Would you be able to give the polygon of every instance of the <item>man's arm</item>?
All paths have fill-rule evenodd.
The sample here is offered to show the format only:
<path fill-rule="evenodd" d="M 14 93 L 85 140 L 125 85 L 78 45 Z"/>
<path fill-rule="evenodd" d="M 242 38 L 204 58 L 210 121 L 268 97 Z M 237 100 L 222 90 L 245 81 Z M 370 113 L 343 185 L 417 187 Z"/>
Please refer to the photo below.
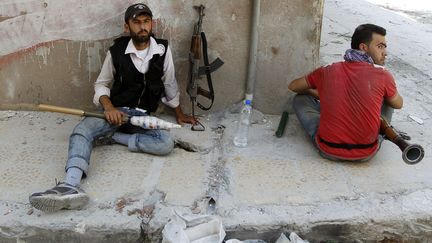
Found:
<path fill-rule="evenodd" d="M 125 114 L 114 107 L 110 99 L 107 95 L 104 95 L 99 98 L 100 105 L 101 104 L 102 105 L 104 109 L 104 113 L 107 121 L 111 124 L 120 126 L 123 122 L 123 120 L 122 118 Z"/>
<path fill-rule="evenodd" d="M 319 98 L 318 91 L 315 89 L 311 89 L 309 86 L 308 82 L 307 82 L 305 77 L 301 77 L 292 81 L 288 86 L 288 89 L 299 94 L 305 94 L 313 96 L 316 98 Z"/>
<path fill-rule="evenodd" d="M 180 100 L 180 93 L 178 89 L 178 85 L 175 76 L 175 71 L 170 47 L 168 46 L 166 53 L 164 64 L 164 75 L 162 78 L 165 88 L 165 97 L 162 98 L 162 102 L 166 105 L 174 109 L 177 122 L 182 125 L 184 123 L 189 123 L 194 124 L 198 121 L 194 117 L 190 116 L 184 114 L 181 108 L 179 100 Z"/>
<path fill-rule="evenodd" d="M 115 69 L 113 64 L 112 57 L 110 51 L 108 51 L 103 64 L 99 75 L 97 79 L 94 84 L 94 89 L 95 93 L 94 95 L 93 102 L 97 107 L 101 106 L 100 99 L 101 96 L 105 95 L 109 97 L 110 97 L 110 87 L 111 87 L 114 80 Z"/>
<path fill-rule="evenodd" d="M 98 106 L 103 106 L 104 112 L 106 119 L 110 124 L 117 125 L 122 125 L 122 117 L 123 113 L 116 109 L 113 105 L 110 99 L 110 87 L 114 81 L 115 68 L 112 61 L 112 57 L 109 50 L 108 51 L 100 73 L 94 85 L 95 93 L 93 100 L 94 104 Z"/>
<path fill-rule="evenodd" d="M 401 109 L 403 105 L 403 100 L 402 96 L 399 95 L 399 93 L 396 93 L 394 96 L 385 100 L 387 104 L 391 107 L 395 109 Z"/>

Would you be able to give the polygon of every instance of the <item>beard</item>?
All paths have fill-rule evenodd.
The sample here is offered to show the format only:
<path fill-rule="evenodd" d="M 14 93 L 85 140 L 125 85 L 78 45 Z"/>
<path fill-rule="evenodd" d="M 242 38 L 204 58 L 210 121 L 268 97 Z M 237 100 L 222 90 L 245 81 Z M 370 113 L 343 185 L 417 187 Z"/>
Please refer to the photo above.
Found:
<path fill-rule="evenodd" d="M 131 37 L 134 42 L 137 43 L 141 44 L 146 43 L 149 41 L 151 34 L 151 30 L 150 33 L 144 30 L 141 31 L 137 33 L 131 31 L 130 34 Z M 147 33 L 147 35 L 139 35 L 143 33 Z"/>

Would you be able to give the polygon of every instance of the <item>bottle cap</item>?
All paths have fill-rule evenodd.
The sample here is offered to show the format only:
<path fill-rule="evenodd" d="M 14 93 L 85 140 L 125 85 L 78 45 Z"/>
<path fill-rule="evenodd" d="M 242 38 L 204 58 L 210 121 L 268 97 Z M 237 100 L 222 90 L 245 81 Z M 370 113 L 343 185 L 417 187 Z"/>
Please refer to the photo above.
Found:
<path fill-rule="evenodd" d="M 252 102 L 250 101 L 252 100 L 246 99 L 245 102 L 246 105 L 251 105 Z"/>

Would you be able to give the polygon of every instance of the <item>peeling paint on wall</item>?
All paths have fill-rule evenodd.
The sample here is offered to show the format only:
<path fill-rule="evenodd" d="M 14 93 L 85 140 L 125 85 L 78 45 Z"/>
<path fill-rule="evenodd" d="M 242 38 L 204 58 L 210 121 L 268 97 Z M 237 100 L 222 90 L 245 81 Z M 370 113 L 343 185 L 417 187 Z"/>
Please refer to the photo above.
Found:
<path fill-rule="evenodd" d="M 114 38 L 122 35 L 124 22 L 123 15 L 127 6 L 141 0 L 1 0 L 0 5 L 0 72 L 0 86 L 9 88 L 0 89 L 0 101 L 12 103 L 30 103 L 49 101 L 59 105 L 72 103 L 83 108 L 92 108 L 93 83 L 98 75 L 107 51 Z M 166 0 L 146 1 L 154 13 L 153 30 L 157 37 L 168 39 L 173 55 L 183 104 L 189 104 L 189 100 L 185 92 L 187 80 L 189 50 L 193 26 L 199 17 L 193 4 L 202 4 L 206 6 L 203 28 L 207 36 L 210 60 L 219 57 L 226 63 L 213 76 L 216 95 L 214 110 L 243 98 L 247 72 L 252 1 L 248 0 L 230 1 L 226 0 L 178 1 Z M 296 75 L 312 68 L 318 61 L 319 39 L 323 0 L 262 0 L 259 33 L 258 67 L 256 97 L 256 106 L 264 112 L 278 112 L 281 106 L 273 105 L 286 97 L 284 89 L 286 82 Z M 65 88 L 69 89 L 67 94 L 58 93 Z M 190 107 L 183 107 L 187 113 Z"/>
<path fill-rule="evenodd" d="M 17 59 L 24 57 L 29 53 L 34 51 L 41 47 L 49 46 L 51 42 L 46 42 L 44 43 L 40 43 L 31 47 L 22 49 L 16 52 L 2 56 L 0 54 L 0 67 L 3 67 L 9 63 L 10 63 L 16 60 Z"/>
<path fill-rule="evenodd" d="M 63 39 L 79 41 L 95 40 L 106 39 L 119 34 L 122 30 L 122 19 L 127 3 L 120 1 L 108 1 L 96 0 L 92 1 L 84 0 L 48 0 L 44 1 L 16 1 L 0 2 L 0 15 L 8 18 L 0 23 L 0 34 L 2 37 L 0 40 L 0 55 L 5 55 L 13 53 L 25 48 L 37 45 L 41 43 Z"/>
<path fill-rule="evenodd" d="M 87 67 L 88 77 L 88 81 L 89 83 L 93 83 L 95 81 L 91 79 L 91 74 L 94 73 L 99 72 L 102 66 L 103 61 L 102 57 L 103 59 L 105 56 L 103 57 L 100 54 L 102 50 L 102 46 L 101 43 L 95 42 L 86 46 L 87 54 L 87 62 L 88 66 Z"/>
<path fill-rule="evenodd" d="M 5 87 L 6 93 L 7 98 L 11 99 L 14 98 L 15 92 L 15 88 L 13 84 L 13 83 L 8 80 L 5 80 L 5 85 L 6 83 Z"/>
<path fill-rule="evenodd" d="M 47 65 L 47 60 L 50 53 L 50 48 L 48 47 L 41 47 L 36 50 L 36 55 L 42 58 L 44 66 L 45 65 Z M 41 67 L 43 66 L 39 65 L 41 69 L 43 68 Z"/>

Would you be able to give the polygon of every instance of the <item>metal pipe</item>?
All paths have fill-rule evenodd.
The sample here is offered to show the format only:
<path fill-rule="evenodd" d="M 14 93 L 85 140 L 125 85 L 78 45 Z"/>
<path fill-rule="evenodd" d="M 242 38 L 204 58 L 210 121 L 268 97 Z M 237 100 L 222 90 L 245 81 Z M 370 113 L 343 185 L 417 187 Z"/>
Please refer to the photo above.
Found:
<path fill-rule="evenodd" d="M 246 99 L 252 100 L 254 92 L 256 77 L 257 61 L 258 39 L 258 31 L 260 12 L 260 0 L 253 0 L 253 11 L 251 27 L 251 37 L 250 52 L 249 59 L 248 74 L 246 92 Z"/>

